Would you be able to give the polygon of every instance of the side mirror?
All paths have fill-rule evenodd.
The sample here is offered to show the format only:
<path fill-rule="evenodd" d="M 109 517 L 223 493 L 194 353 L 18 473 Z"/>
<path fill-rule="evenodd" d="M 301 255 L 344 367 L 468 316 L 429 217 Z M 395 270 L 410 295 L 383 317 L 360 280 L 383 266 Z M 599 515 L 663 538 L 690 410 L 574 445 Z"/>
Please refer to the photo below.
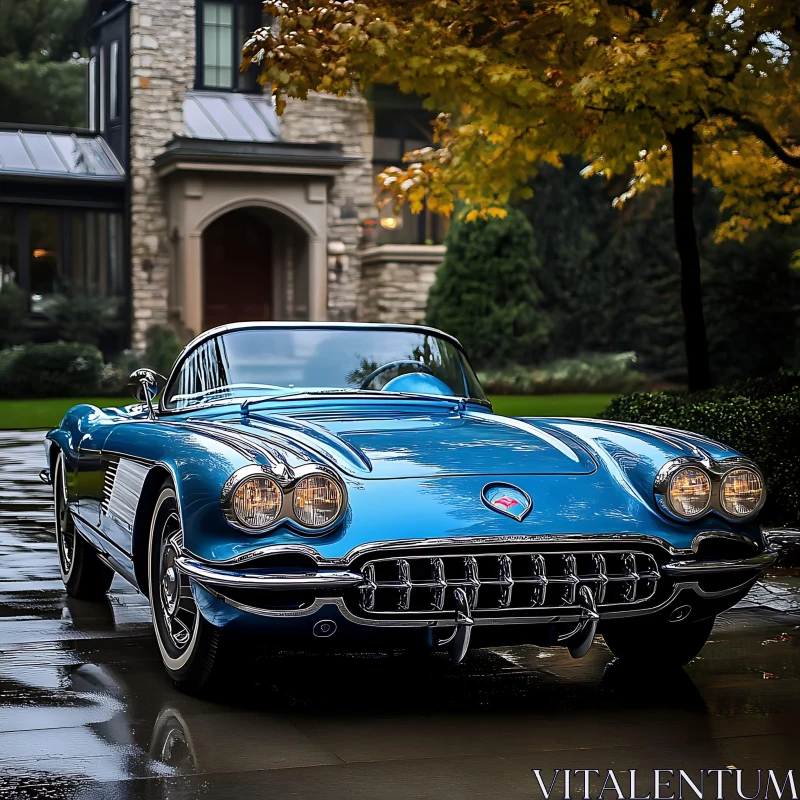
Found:
<path fill-rule="evenodd" d="M 164 377 L 150 369 L 144 368 L 133 371 L 129 379 L 128 388 L 132 395 L 138 402 L 147 404 L 151 417 L 155 417 L 152 402 L 161 390 L 166 382 Z"/>

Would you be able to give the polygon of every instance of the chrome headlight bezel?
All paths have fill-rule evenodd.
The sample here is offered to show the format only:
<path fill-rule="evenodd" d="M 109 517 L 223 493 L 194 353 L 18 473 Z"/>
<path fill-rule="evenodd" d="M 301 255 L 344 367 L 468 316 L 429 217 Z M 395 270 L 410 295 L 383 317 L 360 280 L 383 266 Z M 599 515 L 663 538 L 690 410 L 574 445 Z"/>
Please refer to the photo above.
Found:
<path fill-rule="evenodd" d="M 661 468 L 654 482 L 654 495 L 657 507 L 668 517 L 686 523 L 701 519 L 711 513 L 716 513 L 727 520 L 738 522 L 745 522 L 754 518 L 761 510 L 765 502 L 767 494 L 763 475 L 756 465 L 747 458 L 737 457 L 716 461 L 699 457 L 679 457 L 668 462 Z M 735 515 L 728 512 L 721 503 L 721 486 L 726 477 L 737 469 L 747 469 L 755 473 L 761 481 L 762 493 L 759 502 L 751 513 L 744 515 Z M 696 469 L 704 473 L 709 480 L 711 489 L 708 503 L 703 511 L 691 516 L 684 515 L 671 504 L 670 491 L 673 479 L 680 471 L 687 468 Z"/>
<path fill-rule="evenodd" d="M 270 465 L 251 464 L 236 470 L 224 484 L 221 494 L 221 505 L 224 516 L 232 526 L 251 535 L 260 536 L 283 524 L 302 535 L 319 536 L 331 530 L 340 523 L 348 508 L 348 497 L 346 485 L 342 479 L 333 469 L 321 464 L 304 465 L 293 470 L 288 470 L 281 464 L 277 469 Z M 293 493 L 296 485 L 303 479 L 315 476 L 325 477 L 334 483 L 339 491 L 340 505 L 338 512 L 329 523 L 321 527 L 312 527 L 304 524 L 295 514 Z M 277 516 L 266 526 L 255 528 L 248 526 L 237 517 L 233 505 L 233 499 L 236 491 L 243 483 L 255 477 L 267 478 L 278 486 L 281 492 L 281 505 Z"/>

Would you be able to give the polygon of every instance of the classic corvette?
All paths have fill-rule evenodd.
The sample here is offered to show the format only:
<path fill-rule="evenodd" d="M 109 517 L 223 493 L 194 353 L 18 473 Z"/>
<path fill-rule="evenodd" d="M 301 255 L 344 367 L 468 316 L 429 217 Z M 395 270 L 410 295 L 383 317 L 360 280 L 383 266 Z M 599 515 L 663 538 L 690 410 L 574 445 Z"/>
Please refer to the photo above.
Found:
<path fill-rule="evenodd" d="M 309 323 L 248 323 L 219 327 L 196 338 L 179 356 L 167 380 L 147 369 L 130 376 L 136 404 L 123 408 L 73 407 L 45 440 L 47 466 L 41 478 L 54 487 L 56 533 L 62 577 L 70 596 L 102 599 L 116 571 L 149 597 L 158 647 L 168 673 L 184 690 L 199 691 L 216 678 L 225 649 L 257 636 L 275 644 L 425 652 L 443 648 L 457 664 L 470 647 L 519 643 L 566 647 L 575 658 L 586 653 L 598 631 L 617 658 L 661 667 L 683 665 L 697 655 L 709 636 L 715 617 L 741 599 L 772 559 L 756 521 L 766 495 L 759 468 L 737 452 L 697 434 L 648 426 L 571 418 L 509 418 L 495 415 L 458 340 L 436 330 L 418 326 Z"/>

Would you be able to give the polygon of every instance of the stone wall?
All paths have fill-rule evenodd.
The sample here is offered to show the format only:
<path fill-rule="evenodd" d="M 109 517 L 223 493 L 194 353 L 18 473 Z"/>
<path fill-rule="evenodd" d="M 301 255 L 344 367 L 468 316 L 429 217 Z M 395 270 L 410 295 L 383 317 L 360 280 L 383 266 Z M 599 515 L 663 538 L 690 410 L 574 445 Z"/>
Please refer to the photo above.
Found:
<path fill-rule="evenodd" d="M 329 194 L 328 217 L 328 241 L 343 241 L 347 250 L 343 256 L 329 256 L 328 293 L 328 319 L 336 321 L 351 321 L 357 318 L 358 287 L 360 276 L 360 263 L 358 248 L 361 238 L 361 220 L 377 216 L 372 161 L 373 120 L 371 111 L 363 98 L 356 95 L 345 98 L 321 94 L 312 94 L 306 101 L 290 100 L 281 119 L 281 138 L 287 141 L 341 143 L 345 156 L 353 156 L 360 160 L 344 168 L 341 174 L 335 178 Z"/>
<path fill-rule="evenodd" d="M 169 4 L 159 0 L 134 0 L 131 12 L 131 182 L 132 186 L 131 207 L 132 291 L 133 317 L 132 344 L 137 349 L 143 348 L 145 331 L 152 324 L 165 324 L 168 320 L 171 250 L 162 187 L 152 171 L 152 160 L 162 149 L 173 133 L 183 133 L 182 106 L 185 90 L 194 83 L 195 45 L 195 0 L 173 0 Z"/>
<path fill-rule="evenodd" d="M 444 245 L 382 245 L 361 251 L 361 276 L 358 294 L 357 317 L 359 321 L 391 323 L 419 324 L 424 321 L 428 293 L 435 279 L 435 274 L 444 256 L 445 249 Z"/>

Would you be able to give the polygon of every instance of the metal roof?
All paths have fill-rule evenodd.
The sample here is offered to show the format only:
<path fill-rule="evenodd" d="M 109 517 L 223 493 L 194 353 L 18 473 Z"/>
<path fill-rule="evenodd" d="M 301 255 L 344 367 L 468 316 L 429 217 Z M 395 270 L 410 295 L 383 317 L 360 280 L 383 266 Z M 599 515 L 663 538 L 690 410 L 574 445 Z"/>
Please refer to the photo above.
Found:
<path fill-rule="evenodd" d="M 198 91 L 187 91 L 183 106 L 184 126 L 188 137 L 203 139 L 251 142 L 276 142 L 280 140 L 278 119 L 272 103 L 271 97 L 263 95 L 252 95 L 228 92 Z"/>
<path fill-rule="evenodd" d="M 6 129 L 0 131 L 0 176 L 12 176 L 69 179 L 89 179 L 118 181 L 124 178 L 124 171 L 106 142 L 101 137 L 91 134 Z"/>

